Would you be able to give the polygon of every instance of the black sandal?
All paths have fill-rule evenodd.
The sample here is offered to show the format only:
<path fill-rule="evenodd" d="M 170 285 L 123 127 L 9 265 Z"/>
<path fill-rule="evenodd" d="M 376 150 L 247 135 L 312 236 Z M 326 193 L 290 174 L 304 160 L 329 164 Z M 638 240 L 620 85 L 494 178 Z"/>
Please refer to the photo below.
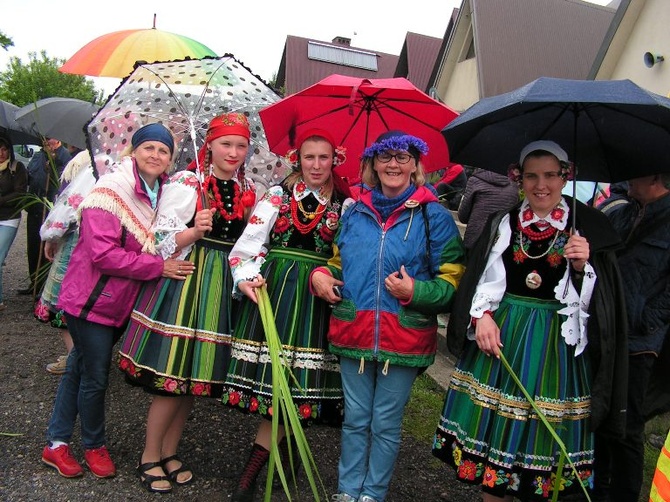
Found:
<path fill-rule="evenodd" d="M 175 454 L 168 457 L 162 459 L 160 463 L 166 473 L 169 480 L 178 485 L 181 486 L 189 484 L 193 481 L 194 478 L 192 470 L 181 460 L 177 454 Z M 172 461 L 177 461 L 181 463 L 181 466 L 171 471 L 167 470 L 166 464 Z M 185 473 L 190 471 L 191 475 L 186 481 L 179 481 L 177 476 L 181 473 Z"/>
<path fill-rule="evenodd" d="M 157 488 L 153 486 L 153 483 L 160 481 L 166 481 L 170 482 L 172 481 L 170 477 L 165 475 L 161 476 L 149 474 L 146 472 L 149 470 L 156 467 L 163 467 L 162 462 L 148 462 L 137 466 L 137 473 L 140 478 L 141 483 L 146 487 L 149 492 L 162 493 L 167 493 L 171 492 L 173 488 L 171 482 L 169 487 L 165 488 Z"/>

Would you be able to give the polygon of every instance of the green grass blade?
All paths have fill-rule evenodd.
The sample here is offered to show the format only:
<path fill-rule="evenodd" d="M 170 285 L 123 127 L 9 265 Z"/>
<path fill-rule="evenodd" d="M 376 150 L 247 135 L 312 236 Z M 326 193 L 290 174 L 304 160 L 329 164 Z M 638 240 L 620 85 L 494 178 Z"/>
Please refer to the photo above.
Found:
<path fill-rule="evenodd" d="M 327 492 L 324 484 L 319 474 L 299 417 L 297 408 L 293 401 L 287 375 L 292 373 L 285 366 L 282 345 L 275 324 L 270 301 L 266 287 L 257 289 L 258 305 L 272 364 L 273 395 L 272 400 L 272 437 L 265 496 L 267 502 L 271 500 L 272 482 L 275 465 L 288 501 L 292 500 L 278 447 L 277 437 L 279 424 L 278 417 L 282 416 L 284 420 L 284 426 L 287 438 L 292 437 L 296 444 L 315 501 L 320 502 L 321 498 L 320 492 L 316 482 L 318 480 L 323 494 L 327 499 Z"/>
<path fill-rule="evenodd" d="M 500 359 L 503 365 L 507 370 L 514 381 L 520 389 L 541 421 L 545 426 L 550 434 L 557 443 L 561 451 L 561 457 L 565 457 L 582 489 L 588 501 L 591 502 L 588 492 L 585 485 L 581 480 L 575 465 L 570 458 L 565 445 L 536 403 L 524 386 L 509 364 L 502 352 L 500 352 Z M 557 471 L 554 486 L 560 487 L 562 479 L 562 467 L 561 470 Z M 556 493 L 558 490 L 554 490 Z"/>

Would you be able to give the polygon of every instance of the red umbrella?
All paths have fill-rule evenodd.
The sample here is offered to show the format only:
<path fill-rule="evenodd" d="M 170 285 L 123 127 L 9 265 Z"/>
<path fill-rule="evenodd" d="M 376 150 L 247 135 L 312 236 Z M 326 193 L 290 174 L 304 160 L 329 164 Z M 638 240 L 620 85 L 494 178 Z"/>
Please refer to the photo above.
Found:
<path fill-rule="evenodd" d="M 352 181 L 358 180 L 360 160 L 363 150 L 383 132 L 398 129 L 427 141 L 430 150 L 423 160 L 427 173 L 446 167 L 449 163 L 448 149 L 441 130 L 459 114 L 421 91 L 405 78 L 369 79 L 345 76 L 334 74 L 301 91 L 263 109 L 260 113 L 270 149 L 276 154 L 283 155 L 292 148 L 296 137 L 306 129 L 322 128 L 331 132 L 338 144 L 347 148 L 347 161 L 336 169 L 338 174 Z"/>

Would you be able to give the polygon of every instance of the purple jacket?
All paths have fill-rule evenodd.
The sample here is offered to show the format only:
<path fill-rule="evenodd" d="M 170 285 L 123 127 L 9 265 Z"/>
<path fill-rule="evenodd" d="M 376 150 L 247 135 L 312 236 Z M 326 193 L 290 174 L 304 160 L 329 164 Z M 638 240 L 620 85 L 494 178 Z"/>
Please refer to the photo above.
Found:
<path fill-rule="evenodd" d="M 62 284 L 58 305 L 68 314 L 107 326 L 122 327 L 127 321 L 143 282 L 159 278 L 163 271 L 163 260 L 160 256 L 142 252 L 142 246 L 131 233 L 123 229 L 119 218 L 111 212 L 95 208 L 87 208 L 82 211 L 80 227 L 80 238 L 74 250 Z M 143 201 L 150 205 L 149 197 L 143 192 L 138 183 L 134 192 Z"/>

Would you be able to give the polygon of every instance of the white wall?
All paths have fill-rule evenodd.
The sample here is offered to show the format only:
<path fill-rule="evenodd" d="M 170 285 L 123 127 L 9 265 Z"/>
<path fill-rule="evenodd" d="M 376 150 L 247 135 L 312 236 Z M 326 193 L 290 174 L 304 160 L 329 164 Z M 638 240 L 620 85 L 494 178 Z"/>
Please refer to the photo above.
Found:
<path fill-rule="evenodd" d="M 614 80 L 629 79 L 646 89 L 665 96 L 670 92 L 670 0 L 647 0 L 641 11 L 636 23 L 616 65 L 608 79 Z M 666 60 L 655 65 L 651 68 L 647 68 L 642 60 L 645 52 L 657 53 L 663 55 Z"/>
<path fill-rule="evenodd" d="M 447 91 L 443 96 L 446 105 L 459 112 L 462 112 L 480 99 L 479 92 L 479 87 L 476 58 L 473 58 L 457 63 L 448 84 Z"/>

